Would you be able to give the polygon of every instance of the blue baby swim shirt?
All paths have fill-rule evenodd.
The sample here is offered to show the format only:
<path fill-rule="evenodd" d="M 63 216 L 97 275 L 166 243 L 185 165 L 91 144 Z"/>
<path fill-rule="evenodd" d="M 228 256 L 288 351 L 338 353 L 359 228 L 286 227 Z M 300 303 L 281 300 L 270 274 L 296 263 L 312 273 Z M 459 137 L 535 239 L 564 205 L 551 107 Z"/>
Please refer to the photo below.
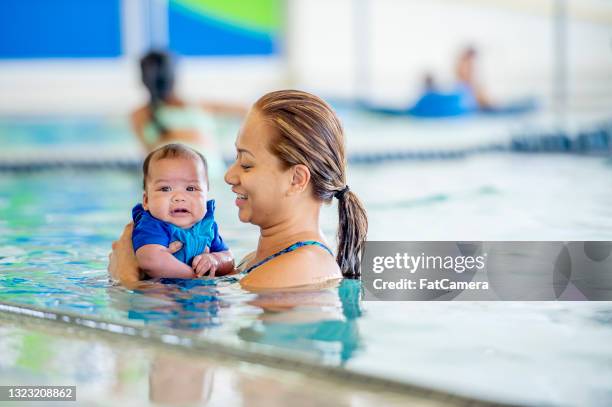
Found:
<path fill-rule="evenodd" d="M 183 242 L 183 247 L 173 255 L 180 261 L 191 266 L 194 257 L 203 253 L 207 246 L 213 252 L 225 251 L 229 249 L 218 232 L 218 226 L 214 218 L 215 200 L 208 200 L 206 204 L 207 211 L 203 219 L 188 229 L 183 229 L 172 224 L 155 218 L 138 203 L 131 212 L 134 223 L 132 239 L 134 251 L 147 244 L 156 244 L 168 247 L 171 242 L 176 241 Z"/>

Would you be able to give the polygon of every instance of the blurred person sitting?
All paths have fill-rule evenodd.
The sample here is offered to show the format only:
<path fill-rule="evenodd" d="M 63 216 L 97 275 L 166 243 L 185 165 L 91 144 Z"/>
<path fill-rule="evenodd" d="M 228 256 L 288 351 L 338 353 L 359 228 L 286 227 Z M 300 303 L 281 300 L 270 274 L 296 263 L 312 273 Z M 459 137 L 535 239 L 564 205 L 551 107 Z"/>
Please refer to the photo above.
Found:
<path fill-rule="evenodd" d="M 478 81 L 476 71 L 476 61 L 478 54 L 476 49 L 472 46 L 468 46 L 460 53 L 455 66 L 456 88 L 456 92 L 464 95 L 466 108 L 470 108 L 476 110 L 488 110 L 492 108 L 492 105 Z"/>
<path fill-rule="evenodd" d="M 430 72 L 425 75 L 423 83 L 423 92 L 414 105 L 408 109 L 407 113 L 415 116 L 430 117 L 461 116 L 471 113 L 489 111 L 492 106 L 477 79 L 476 66 L 477 50 L 471 46 L 463 49 L 459 55 L 455 65 L 455 83 L 449 91 L 442 91 L 437 85 L 434 77 Z"/>
<path fill-rule="evenodd" d="M 536 104 L 533 98 L 526 98 L 507 104 L 499 104 L 491 102 L 479 81 L 477 75 L 476 61 L 478 53 L 474 47 L 468 46 L 461 51 L 455 64 L 455 82 L 450 89 L 445 90 L 439 86 L 432 72 L 427 72 L 423 78 L 423 85 L 422 90 L 415 102 L 407 107 L 393 107 L 373 105 L 365 101 L 358 101 L 358 106 L 371 112 L 391 115 L 410 116 L 426 118 L 459 117 L 477 113 L 496 114 L 514 114 L 528 112 L 534 110 Z"/>

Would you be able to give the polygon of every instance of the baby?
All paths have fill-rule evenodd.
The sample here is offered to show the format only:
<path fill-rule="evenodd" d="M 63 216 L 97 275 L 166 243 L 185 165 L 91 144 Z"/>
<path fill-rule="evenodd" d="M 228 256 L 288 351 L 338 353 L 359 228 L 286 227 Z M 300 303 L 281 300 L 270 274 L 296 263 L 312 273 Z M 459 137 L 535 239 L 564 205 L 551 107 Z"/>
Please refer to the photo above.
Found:
<path fill-rule="evenodd" d="M 217 224 L 214 219 L 214 200 L 207 201 L 208 183 L 207 164 L 205 158 L 199 153 L 181 144 L 169 144 L 155 150 L 148 155 L 143 164 L 143 203 L 135 206 L 132 211 L 134 225 L 132 241 L 139 266 L 151 277 L 192 278 L 227 274 L 234 270 L 234 262 L 230 251 L 219 234 Z M 172 255 L 170 247 L 172 242 L 175 250 L 179 241 L 183 246 Z"/>

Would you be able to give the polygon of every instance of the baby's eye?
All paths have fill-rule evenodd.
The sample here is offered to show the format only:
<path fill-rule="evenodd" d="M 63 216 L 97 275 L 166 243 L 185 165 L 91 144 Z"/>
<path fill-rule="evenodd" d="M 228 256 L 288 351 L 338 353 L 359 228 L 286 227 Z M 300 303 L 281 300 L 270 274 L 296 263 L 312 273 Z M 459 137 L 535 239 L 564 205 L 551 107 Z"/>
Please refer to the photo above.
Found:
<path fill-rule="evenodd" d="M 171 191 L 171 187 L 167 186 L 163 186 L 158 189 L 158 190 L 164 192 L 169 192 Z"/>
<path fill-rule="evenodd" d="M 185 189 L 190 192 L 197 191 L 200 189 L 196 186 L 189 186 Z"/>

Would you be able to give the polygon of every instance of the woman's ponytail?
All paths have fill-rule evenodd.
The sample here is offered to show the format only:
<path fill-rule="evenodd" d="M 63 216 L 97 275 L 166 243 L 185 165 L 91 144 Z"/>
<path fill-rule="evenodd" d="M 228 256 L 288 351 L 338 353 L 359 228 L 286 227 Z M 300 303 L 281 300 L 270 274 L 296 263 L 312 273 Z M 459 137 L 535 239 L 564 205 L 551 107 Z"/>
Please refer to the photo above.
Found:
<path fill-rule="evenodd" d="M 360 258 L 367 235 L 368 223 L 366 211 L 363 205 L 355 193 L 349 191 L 347 186 L 347 191 L 338 196 L 338 208 L 339 220 L 337 236 L 338 243 L 336 260 L 344 277 L 353 278 L 358 278 L 360 275 Z"/>

